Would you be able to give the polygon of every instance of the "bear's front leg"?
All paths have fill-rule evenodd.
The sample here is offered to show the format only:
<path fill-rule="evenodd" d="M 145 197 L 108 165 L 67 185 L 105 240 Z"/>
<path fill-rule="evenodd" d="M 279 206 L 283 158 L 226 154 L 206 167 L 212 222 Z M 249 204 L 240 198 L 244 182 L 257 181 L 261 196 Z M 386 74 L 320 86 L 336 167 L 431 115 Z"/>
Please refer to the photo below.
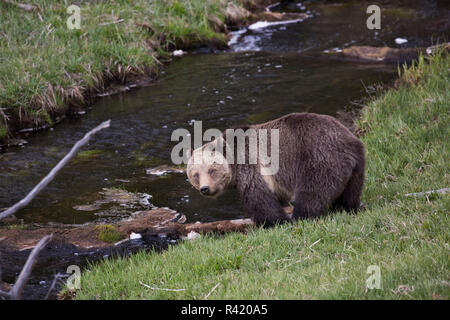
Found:
<path fill-rule="evenodd" d="M 285 222 L 290 220 L 289 215 L 286 214 L 281 204 L 274 194 L 270 191 L 264 183 L 258 185 L 254 181 L 244 189 L 240 191 L 245 212 L 251 216 L 255 224 L 258 225 L 271 226 Z"/>

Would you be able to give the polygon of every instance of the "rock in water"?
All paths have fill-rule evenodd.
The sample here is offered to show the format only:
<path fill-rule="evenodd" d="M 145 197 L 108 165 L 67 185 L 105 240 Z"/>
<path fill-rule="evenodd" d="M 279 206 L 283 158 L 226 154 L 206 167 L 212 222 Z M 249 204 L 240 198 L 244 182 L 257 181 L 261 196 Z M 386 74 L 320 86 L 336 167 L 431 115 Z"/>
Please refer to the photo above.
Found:
<path fill-rule="evenodd" d="M 346 48 L 342 51 L 342 55 L 353 58 L 363 60 L 382 62 L 392 62 L 399 63 L 409 61 L 416 59 L 421 51 L 425 51 L 423 49 L 413 48 L 403 48 L 397 49 L 386 47 L 357 46 L 351 46 L 353 47 Z"/>
<path fill-rule="evenodd" d="M 400 45 L 408 42 L 408 40 L 403 38 L 396 38 L 395 41 L 395 43 Z"/>

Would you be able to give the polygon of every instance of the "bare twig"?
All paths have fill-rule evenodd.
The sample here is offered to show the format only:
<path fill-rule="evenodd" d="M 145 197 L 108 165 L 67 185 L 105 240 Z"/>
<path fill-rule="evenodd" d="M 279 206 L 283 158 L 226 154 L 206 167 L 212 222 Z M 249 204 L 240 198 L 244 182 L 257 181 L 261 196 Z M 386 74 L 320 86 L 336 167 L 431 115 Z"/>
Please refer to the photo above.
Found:
<path fill-rule="evenodd" d="M 16 212 L 33 200 L 35 196 L 51 182 L 57 174 L 77 153 L 80 148 L 88 142 L 92 135 L 93 135 L 99 131 L 110 126 L 110 120 L 104 122 L 89 132 L 80 140 L 75 144 L 67 155 L 51 170 L 49 174 L 34 187 L 26 197 L 8 209 L 0 213 L 0 220 Z M 11 290 L 7 292 L 0 290 L 0 296 L 2 296 L 13 300 L 20 299 L 24 288 L 31 274 L 34 265 L 39 254 L 50 241 L 54 235 L 47 235 L 41 239 L 33 249 L 28 258 L 24 266 Z M 57 274 L 46 297 L 46 299 L 54 287 L 59 276 Z M 0 270 L 0 286 L 1 284 L 1 268 Z"/>
<path fill-rule="evenodd" d="M 152 287 L 146 284 L 141 282 L 140 280 L 139 283 L 143 286 L 153 290 L 159 290 L 168 291 L 172 291 L 177 292 L 184 291 L 187 289 L 172 289 L 162 288 Z"/>
<path fill-rule="evenodd" d="M 10 297 L 10 294 L 9 293 L 2 290 L 3 284 L 2 279 L 2 275 L 1 264 L 0 266 L 0 296 L 2 296 L 8 298 Z M 0 262 L 1 260 L 1 251 L 0 253 Z"/>
<path fill-rule="evenodd" d="M 99 24 L 99 26 L 104 26 L 112 24 L 116 24 L 120 23 L 124 21 L 124 19 L 119 19 L 121 20 L 110 21 L 112 22 L 107 22 Z"/>
<path fill-rule="evenodd" d="M 33 188 L 27 196 L 14 205 L 8 209 L 0 213 L 0 220 L 8 216 L 13 214 L 31 202 L 41 190 L 47 186 L 49 182 L 51 182 L 57 174 L 77 153 L 80 148 L 88 142 L 92 135 L 93 135 L 99 131 L 110 126 L 110 120 L 109 120 L 102 123 L 98 126 L 90 131 L 80 140 L 74 145 L 70 151 L 50 172 L 40 183 Z"/>
<path fill-rule="evenodd" d="M 5 3 L 9 4 L 14 5 L 21 9 L 29 12 L 34 11 L 39 9 L 36 6 L 32 5 L 19 3 L 9 0 L 4 0 Z"/>
<path fill-rule="evenodd" d="M 11 296 L 9 292 L 7 292 L 0 290 L 0 296 L 2 296 L 9 299 Z"/>
<path fill-rule="evenodd" d="M 314 242 L 314 243 L 309 246 L 309 249 L 313 249 L 311 248 L 317 244 L 317 243 L 321 241 L 321 239 L 318 239 L 318 240 Z"/>
<path fill-rule="evenodd" d="M 0 266 L 0 291 L 2 287 L 2 273 L 1 264 Z M 0 254 L 0 263 L 2 261 L 1 256 L 1 251 Z"/>
<path fill-rule="evenodd" d="M 236 219 L 234 220 L 228 220 L 218 221 L 207 223 L 199 223 L 183 224 L 177 225 L 177 228 L 181 234 L 186 235 L 193 231 L 197 233 L 204 234 L 209 232 L 213 232 L 222 233 L 244 231 L 248 229 L 254 225 L 253 219 Z"/>
<path fill-rule="evenodd" d="M 220 284 L 221 283 L 217 283 L 210 291 L 205 297 L 205 300 L 208 299 L 208 298 Z"/>
<path fill-rule="evenodd" d="M 435 193 L 442 194 L 450 193 L 450 188 L 442 188 L 444 189 L 433 190 L 421 192 L 414 193 L 410 193 L 403 195 L 406 196 L 411 196 L 418 197 L 427 195 Z"/>
<path fill-rule="evenodd" d="M 67 277 L 69 276 L 63 274 L 57 273 L 54 278 L 50 287 L 44 299 L 45 300 L 47 300 L 49 297 L 51 293 L 55 287 L 57 281 L 62 278 Z"/>
<path fill-rule="evenodd" d="M 27 260 L 24 267 L 20 273 L 18 278 L 12 289 L 11 289 L 9 293 L 10 295 L 10 299 L 15 300 L 20 299 L 24 288 L 28 280 L 31 273 L 33 267 L 36 261 L 37 257 L 43 248 L 49 243 L 52 238 L 52 235 L 47 235 L 39 241 L 32 251 Z"/>

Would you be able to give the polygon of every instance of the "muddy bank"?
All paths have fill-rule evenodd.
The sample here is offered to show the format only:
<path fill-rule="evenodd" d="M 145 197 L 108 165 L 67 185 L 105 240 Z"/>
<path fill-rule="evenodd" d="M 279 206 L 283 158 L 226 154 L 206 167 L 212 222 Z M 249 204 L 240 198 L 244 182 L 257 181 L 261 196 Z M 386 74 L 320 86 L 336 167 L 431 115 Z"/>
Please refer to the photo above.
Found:
<path fill-rule="evenodd" d="M 50 227 L 32 228 L 21 230 L 12 230 L 7 227 L 0 228 L 0 247 L 2 274 L 2 280 L 6 283 L 14 283 L 34 245 L 45 235 L 53 234 L 53 239 L 40 254 L 34 268 L 29 282 L 25 289 L 23 299 L 44 299 L 48 293 L 53 300 L 67 276 L 67 269 L 71 264 L 83 268 L 88 264 L 108 257 L 123 256 L 135 253 L 140 250 L 162 250 L 172 243 L 176 243 L 178 237 L 171 237 L 165 233 L 154 232 L 161 226 L 180 216 L 171 210 L 157 209 L 152 211 L 139 213 L 129 220 L 109 225 L 100 225 L 88 224 L 76 227 Z M 142 233 L 138 239 L 130 240 L 129 235 L 134 231 Z M 60 275 L 61 279 L 55 287 L 51 290 L 52 283 L 56 275 Z M 107 232 L 119 236 L 111 239 L 101 237 Z M 113 239 L 118 241 L 115 243 L 104 241 Z M 106 230 L 98 227 L 109 226 Z"/>
<path fill-rule="evenodd" d="M 143 233 L 149 230 L 157 231 L 170 222 L 178 221 L 182 216 L 174 211 L 169 209 L 157 209 L 130 214 L 130 218 L 108 224 L 87 224 L 79 226 L 69 226 L 41 227 L 25 226 L 24 229 L 16 229 L 5 226 L 4 229 L 0 229 L 0 246 L 15 250 L 22 250 L 31 249 L 44 236 L 50 234 L 54 234 L 54 240 L 58 242 L 69 243 L 79 248 L 89 249 L 94 247 L 98 248 L 111 246 L 111 245 L 129 237 L 132 232 L 139 233 Z M 112 236 L 106 239 L 112 239 L 110 242 L 102 240 L 104 234 Z M 108 226 L 108 229 L 98 228 L 101 226 Z"/>
<path fill-rule="evenodd" d="M 53 241 L 60 243 L 66 243 L 81 249 L 104 248 L 116 246 L 132 239 L 139 238 L 139 235 L 146 234 L 156 235 L 163 238 L 169 236 L 174 239 L 187 237 L 190 232 L 203 233 L 213 232 L 222 233 L 234 231 L 245 230 L 245 226 L 254 224 L 248 219 L 226 220 L 207 223 L 196 222 L 192 223 L 186 223 L 186 217 L 176 211 L 164 208 L 159 208 L 153 210 L 134 213 L 130 218 L 109 224 L 88 224 L 80 226 L 76 226 L 42 227 L 38 228 L 28 227 L 28 229 L 17 230 L 6 227 L 0 228 L 0 247 L 20 251 L 31 249 L 35 246 L 40 239 L 46 235 L 53 234 Z"/>
<path fill-rule="evenodd" d="M 116 256 L 126 256 L 142 250 L 162 250 L 182 239 L 193 240 L 205 233 L 214 232 L 221 234 L 229 232 L 245 231 L 254 224 L 250 219 L 229 220 L 206 223 L 192 223 L 184 224 L 186 217 L 172 210 L 163 208 L 134 213 L 131 217 L 112 224 L 90 224 L 74 227 L 47 227 L 16 230 L 3 227 L 0 231 L 0 249 L 3 286 L 5 290 L 11 286 L 7 283 L 14 283 L 32 249 L 40 239 L 52 233 L 53 239 L 40 254 L 38 258 L 28 285 L 25 288 L 23 299 L 42 299 L 46 297 L 55 298 L 57 293 L 62 287 L 62 281 L 68 276 L 67 268 L 72 265 L 83 268 L 89 263 Z M 60 278 L 57 285 L 52 284 L 57 274 Z"/>

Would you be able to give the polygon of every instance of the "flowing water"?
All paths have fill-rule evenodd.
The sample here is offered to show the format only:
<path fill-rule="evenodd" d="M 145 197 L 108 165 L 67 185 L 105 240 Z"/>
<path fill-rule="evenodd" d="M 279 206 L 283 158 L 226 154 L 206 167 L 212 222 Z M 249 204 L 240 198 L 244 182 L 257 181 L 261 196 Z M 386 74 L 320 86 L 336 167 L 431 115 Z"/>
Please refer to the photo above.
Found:
<path fill-rule="evenodd" d="M 193 129 L 193 120 L 203 120 L 203 129 L 216 128 L 221 130 L 240 124 L 260 123 L 293 112 L 313 112 L 334 115 L 352 102 L 365 96 L 374 84 L 391 82 L 397 75 L 397 66 L 392 64 L 352 62 L 331 57 L 327 52 L 338 51 L 353 44 L 398 47 L 394 40 L 399 37 L 409 40 L 404 46 L 416 47 L 429 45 L 448 31 L 448 4 L 437 1 L 380 1 L 379 5 L 382 9 L 381 30 L 367 30 L 365 9 L 370 3 L 361 1 L 347 2 L 289 2 L 276 10 L 306 12 L 312 17 L 301 22 L 270 25 L 260 29 L 257 25 L 234 33 L 231 50 L 213 53 L 191 53 L 170 63 L 162 77 L 150 86 L 107 97 L 99 98 L 83 117 L 69 119 L 50 130 L 28 134 L 25 138 L 29 143 L 21 148 L 11 148 L 0 155 L 0 208 L 10 206 L 23 197 L 68 151 L 77 140 L 102 121 L 112 119 L 112 126 L 98 134 L 77 158 L 69 164 L 45 190 L 26 208 L 16 215 L 27 222 L 75 224 L 121 217 L 116 211 L 109 213 L 99 209 L 79 210 L 102 198 L 103 188 L 119 188 L 145 195 L 151 204 L 137 204 L 136 210 L 154 206 L 171 208 L 186 215 L 189 221 L 207 221 L 242 217 L 242 210 L 234 191 L 216 200 L 204 199 L 190 186 L 185 175 L 174 173 L 161 176 L 146 175 L 146 169 L 164 164 L 171 165 L 170 153 L 176 142 L 171 142 L 171 132 L 178 128 Z"/>

